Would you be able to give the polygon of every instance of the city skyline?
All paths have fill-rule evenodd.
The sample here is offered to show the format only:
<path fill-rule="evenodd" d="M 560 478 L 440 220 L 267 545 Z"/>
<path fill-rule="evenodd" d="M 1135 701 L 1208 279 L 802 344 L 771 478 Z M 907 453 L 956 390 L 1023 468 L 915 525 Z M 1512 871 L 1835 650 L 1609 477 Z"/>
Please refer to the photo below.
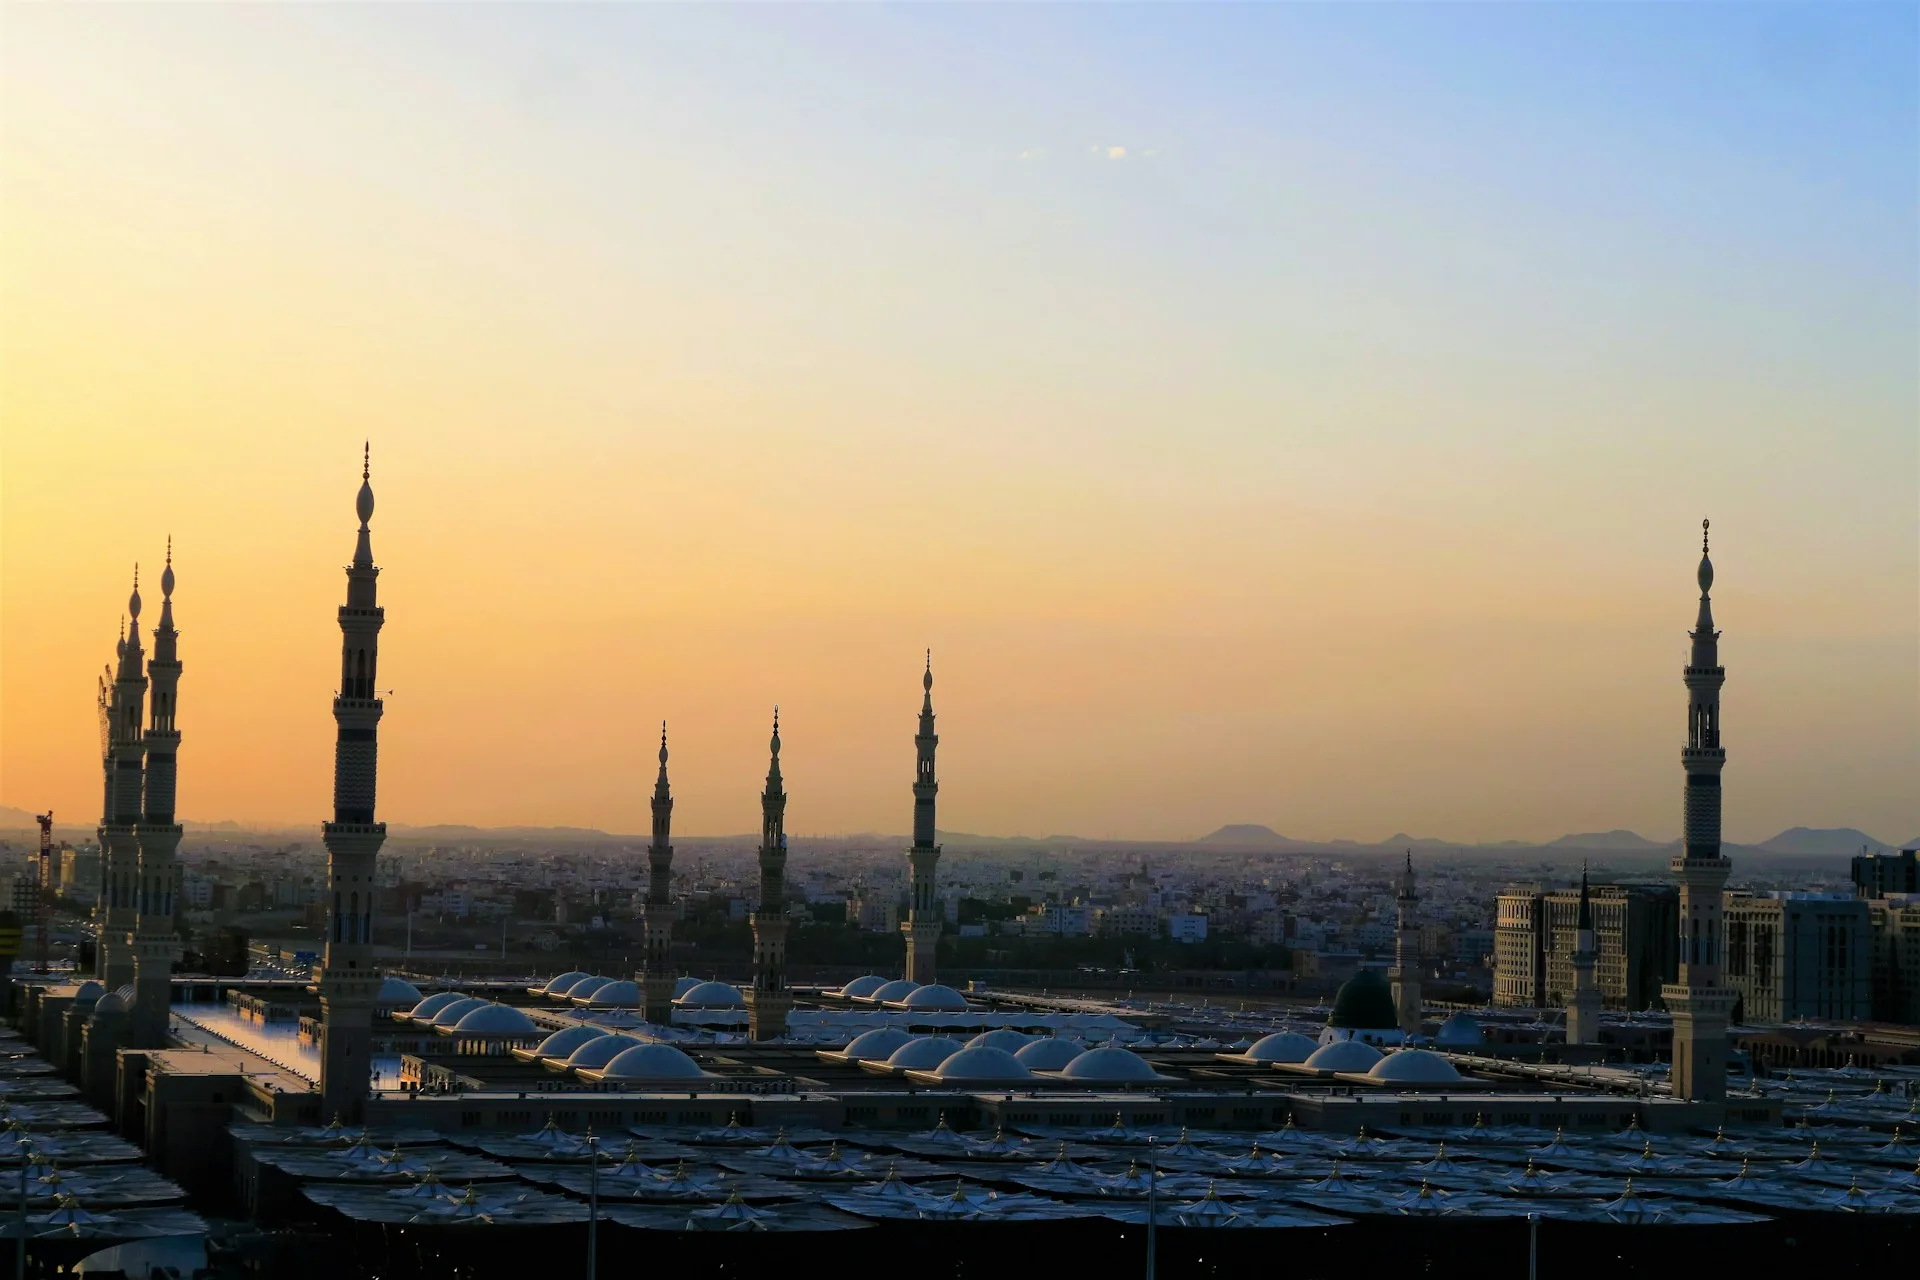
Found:
<path fill-rule="evenodd" d="M 1913 536 L 1914 350 L 1913 31 L 1867 11 L 1832 14 L 1507 13 L 1497 38 L 1472 11 L 1436 46 L 1431 14 L 1287 11 L 1208 14 L 1165 49 L 1155 14 L 1001 16 L 1078 35 L 1083 58 L 995 51 L 975 15 L 841 12 L 789 35 L 824 61 L 788 67 L 737 13 L 385 14 L 382 37 L 431 68 L 432 88 L 364 71 L 364 101 L 328 98 L 329 73 L 384 56 L 355 13 L 12 13 L 4 174 L 7 366 L 0 594 L 0 803 L 79 816 L 97 805 L 94 685 L 137 557 L 153 574 L 173 533 L 188 694 L 181 812 L 261 824 L 323 819 L 343 484 L 367 434 L 383 499 L 384 815 L 399 821 L 647 829 L 652 725 L 673 724 L 676 821 L 686 832 L 750 830 L 769 707 L 783 705 L 794 832 L 906 830 L 921 653 L 932 646 L 942 689 L 941 815 L 955 830 L 1172 840 L 1253 821 L 1297 837 L 1509 839 L 1618 828 L 1678 834 L 1671 764 L 1691 533 L 1713 515 L 1721 623 L 1740 644 L 1727 839 L 1757 841 L 1787 826 L 1855 826 L 1896 842 L 1920 831 L 1920 565 Z M 795 110 L 839 42 L 897 53 L 872 85 Z M 1316 69 L 1276 88 L 1221 50 L 1239 39 Z M 1643 77 L 1631 91 L 1607 84 L 1601 55 L 1634 52 Z M 1378 91 L 1338 114 L 1329 81 L 1344 74 Z M 1412 47 L 1454 73 L 1448 95 L 1421 78 Z M 286 137 L 313 163 L 275 167 Z M 1781 65 L 1811 30 L 1819 57 Z"/>

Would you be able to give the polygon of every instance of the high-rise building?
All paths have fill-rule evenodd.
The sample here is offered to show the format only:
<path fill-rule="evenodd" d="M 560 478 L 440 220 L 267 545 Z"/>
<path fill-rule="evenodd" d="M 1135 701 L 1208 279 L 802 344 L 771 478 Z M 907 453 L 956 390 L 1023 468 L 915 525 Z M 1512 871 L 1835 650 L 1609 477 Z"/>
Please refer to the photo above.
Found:
<path fill-rule="evenodd" d="M 1672 1095 L 1688 1101 L 1717 1102 L 1724 1100 L 1729 1049 L 1727 1027 L 1739 995 L 1724 985 L 1722 972 L 1724 891 L 1732 863 L 1721 853 L 1722 775 L 1726 758 L 1720 735 L 1719 700 L 1726 673 L 1719 661 L 1710 597 L 1713 574 L 1703 520 L 1703 551 L 1696 576 L 1701 592 L 1689 661 L 1682 675 L 1689 694 L 1688 738 L 1681 755 L 1685 774 L 1683 848 L 1669 866 L 1680 887 L 1679 963 L 1676 981 L 1663 989 L 1663 997 L 1673 1019 Z"/>
<path fill-rule="evenodd" d="M 1745 1024 L 1780 1023 L 1806 1018 L 1862 1020 L 1871 1016 L 1871 919 L 1867 902 L 1850 896 L 1809 893 L 1776 892 L 1763 894 L 1729 893 L 1725 900 L 1725 984 L 1739 995 L 1738 1017 Z"/>
<path fill-rule="evenodd" d="M 1604 1008 L 1639 1011 L 1660 1003 L 1662 986 L 1676 974 L 1677 890 L 1670 884 L 1588 884 L 1589 910 L 1594 936 L 1594 979 Z M 1580 890 L 1551 890 L 1524 885 L 1509 887 L 1498 896 L 1494 940 L 1494 1003 L 1501 1006 L 1524 1008 L 1559 1008 L 1571 1001 L 1577 983 L 1573 960 L 1579 945 Z"/>
<path fill-rule="evenodd" d="M 179 867 L 176 856 L 183 829 L 175 820 L 177 756 L 181 736 L 176 721 L 177 688 L 183 668 L 178 656 L 171 597 L 176 580 L 171 564 L 171 537 L 161 581 L 163 599 L 160 620 L 153 633 L 154 649 L 148 668 L 151 683 L 150 720 L 144 739 L 144 805 L 136 833 L 138 849 L 135 927 L 132 940 L 135 992 L 128 1029 L 129 1048 L 158 1048 L 165 1044 L 170 1012 L 173 967 L 180 951 L 175 918 Z"/>
<path fill-rule="evenodd" d="M 381 980 L 373 960 L 372 930 L 376 893 L 375 864 L 387 830 L 376 818 L 377 730 L 384 708 L 376 686 L 378 640 L 385 613 L 377 603 L 377 569 L 372 560 L 369 522 L 375 508 L 368 461 L 363 459 L 363 481 L 355 504 L 360 523 L 353 560 L 347 568 L 347 602 L 337 611 L 343 646 L 339 692 L 332 703 L 336 727 L 333 821 L 322 824 L 328 857 L 325 893 L 327 924 L 318 989 L 321 1006 L 321 1090 L 323 1111 L 351 1122 L 358 1119 L 370 1084 L 373 1007 Z"/>
<path fill-rule="evenodd" d="M 1416 879 L 1408 849 L 1396 899 L 1395 962 L 1389 978 L 1398 1024 L 1402 1031 L 1411 1034 L 1420 1031 L 1422 1019 L 1419 928 L 1417 920 L 1418 895 Z"/>
<path fill-rule="evenodd" d="M 671 961 L 673 911 L 670 897 L 672 857 L 671 832 L 672 799 L 667 768 L 669 755 L 666 728 L 663 721 L 659 757 L 659 770 L 651 803 L 652 817 L 652 836 L 648 851 L 649 881 L 642 917 L 645 940 L 641 979 L 644 1017 L 650 1022 L 661 1025 L 671 1024 L 673 995 L 676 980 Z"/>
<path fill-rule="evenodd" d="M 130 622 L 118 645 L 118 663 L 110 694 L 104 700 L 106 718 L 103 751 L 107 776 L 105 809 L 99 835 L 103 851 L 104 894 L 94 913 L 98 922 L 96 974 L 108 991 L 115 992 L 135 979 L 133 935 L 138 924 L 137 887 L 139 872 L 138 826 L 143 802 L 145 741 L 142 712 L 148 683 L 139 633 L 140 602 L 137 567 L 128 607 Z"/>
<path fill-rule="evenodd" d="M 930 692 L 932 684 L 930 650 L 923 679 L 923 701 L 916 738 L 916 773 L 912 789 L 914 797 L 914 843 L 908 854 L 911 872 L 910 901 L 907 922 L 903 927 L 906 943 L 905 978 L 927 985 L 936 981 L 936 950 L 944 923 L 944 911 L 938 896 L 936 872 L 941 850 L 936 841 L 935 799 L 938 789 L 935 767 L 935 754 L 938 744 Z"/>
<path fill-rule="evenodd" d="M 751 918 L 754 946 L 753 982 L 744 997 L 748 1008 L 750 1038 L 757 1041 L 783 1037 L 791 998 L 785 974 L 787 924 L 784 873 L 787 850 L 784 822 L 786 800 L 780 766 L 779 718 L 776 708 L 770 745 L 770 767 L 762 797 L 763 823 L 758 857 L 760 877 L 760 903 Z"/>
<path fill-rule="evenodd" d="M 1920 895 L 1872 898 L 1865 902 L 1869 918 L 1870 982 L 1870 1015 L 1872 1020 L 1920 1026 Z"/>
<path fill-rule="evenodd" d="M 1896 854 L 1875 855 L 1863 853 L 1852 858 L 1851 877 L 1857 897 L 1869 899 L 1895 895 L 1920 894 L 1920 850 L 1904 849 Z"/>

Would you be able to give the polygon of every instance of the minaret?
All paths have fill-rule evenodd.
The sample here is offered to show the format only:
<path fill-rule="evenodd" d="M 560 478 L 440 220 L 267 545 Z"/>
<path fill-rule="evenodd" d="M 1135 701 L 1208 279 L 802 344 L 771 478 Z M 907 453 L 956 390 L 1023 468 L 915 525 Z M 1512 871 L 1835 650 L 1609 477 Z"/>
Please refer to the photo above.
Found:
<path fill-rule="evenodd" d="M 673 915 L 670 898 L 670 881 L 673 850 L 670 841 L 672 801 L 667 771 L 668 755 L 666 727 L 663 721 L 659 758 L 659 771 L 652 800 L 652 838 L 648 851 L 649 875 L 648 891 L 642 914 L 645 939 L 645 949 L 641 976 L 644 1016 L 651 1024 L 670 1025 L 676 977 L 670 963 Z"/>
<path fill-rule="evenodd" d="M 908 853 L 911 872 L 911 896 L 908 919 L 903 928 L 906 940 L 906 979 L 927 985 L 936 981 L 936 947 L 944 925 L 944 912 L 937 895 L 936 872 L 941 850 L 936 841 L 935 801 L 938 789 L 935 767 L 935 754 L 938 744 L 930 692 L 933 681 L 929 650 L 923 681 L 923 702 L 915 741 L 916 773 L 912 789 L 914 797 L 914 841 Z"/>
<path fill-rule="evenodd" d="M 376 688 L 378 638 L 385 616 L 376 602 L 377 569 L 371 555 L 369 522 L 375 508 L 368 463 L 363 460 L 363 483 L 356 498 L 360 525 L 353 561 L 347 568 L 347 598 L 337 615 L 344 642 L 339 692 L 332 705 L 337 727 L 334 779 L 334 820 L 323 825 L 323 840 L 328 853 L 327 883 L 328 921 L 318 988 L 322 1008 L 321 1089 L 323 1114 L 357 1122 L 369 1087 L 372 1009 L 381 979 L 372 960 L 372 924 L 375 895 L 375 862 L 387 829 L 375 819 L 377 728 L 384 709 Z"/>
<path fill-rule="evenodd" d="M 1396 905 L 1395 964 L 1389 976 L 1391 990 L 1400 1029 L 1407 1035 L 1418 1034 L 1422 1025 L 1422 1005 L 1420 971 L 1420 945 L 1416 913 L 1419 900 L 1409 849 L 1399 886 Z"/>
<path fill-rule="evenodd" d="M 1571 1045 L 1598 1045 L 1602 996 L 1596 981 L 1597 945 L 1590 900 L 1587 869 L 1583 867 L 1577 916 L 1575 946 L 1570 960 L 1573 972 L 1573 990 L 1566 1016 L 1566 1044 Z"/>
<path fill-rule="evenodd" d="M 757 1041 L 779 1038 L 785 1034 L 787 1014 L 791 1001 L 785 974 L 787 922 L 785 909 L 784 870 L 787 850 L 783 824 L 786 802 L 779 761 L 781 747 L 777 707 L 770 746 L 771 764 L 762 798 L 763 820 L 762 839 L 758 853 L 760 874 L 760 903 L 751 920 L 754 942 L 754 972 L 751 988 L 744 994 L 748 1008 L 750 1039 Z"/>
<path fill-rule="evenodd" d="M 171 998 L 173 966 L 179 951 L 174 917 L 176 855 L 183 829 L 175 820 L 177 757 L 180 736 L 176 722 L 176 694 L 181 671 L 171 601 L 175 583 L 169 536 L 166 564 L 161 580 L 163 604 L 148 670 L 151 682 L 150 717 L 144 741 L 146 763 L 144 807 L 137 831 L 138 847 L 136 922 L 133 941 L 135 995 L 129 1027 L 128 1048 L 160 1048 L 166 1043 Z"/>
<path fill-rule="evenodd" d="M 105 894 L 98 933 L 98 975 L 110 992 L 135 981 L 132 936 L 138 923 L 136 890 L 139 864 L 138 833 L 143 794 L 145 741 L 142 723 L 147 680 L 139 634 L 140 600 L 137 565 L 129 605 L 130 624 L 118 647 L 119 661 L 111 694 L 108 753 L 111 766 L 108 812 L 99 832 L 103 853 Z"/>
<path fill-rule="evenodd" d="M 1663 986 L 1662 996 L 1673 1018 L 1672 1095 L 1677 1098 L 1716 1103 L 1724 1098 L 1728 1053 L 1726 1031 L 1738 994 L 1721 986 L 1723 896 L 1731 862 L 1721 854 L 1721 775 L 1726 757 L 1720 741 L 1719 694 L 1726 675 L 1719 661 L 1709 593 L 1714 576 L 1707 545 L 1708 523 L 1703 520 L 1703 547 L 1697 577 L 1701 592 L 1690 658 L 1683 677 L 1689 694 L 1689 728 L 1681 759 L 1686 776 L 1683 849 L 1669 864 L 1679 884 L 1679 960 L 1677 982 Z"/>

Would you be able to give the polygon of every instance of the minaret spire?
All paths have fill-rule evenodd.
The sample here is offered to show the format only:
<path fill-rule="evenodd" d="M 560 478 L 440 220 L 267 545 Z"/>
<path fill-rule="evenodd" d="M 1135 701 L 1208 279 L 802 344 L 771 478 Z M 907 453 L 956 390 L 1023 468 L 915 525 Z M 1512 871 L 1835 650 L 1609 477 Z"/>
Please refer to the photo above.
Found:
<path fill-rule="evenodd" d="M 176 718 L 177 689 L 183 667 L 179 660 L 171 598 L 176 584 L 169 535 L 161 585 L 163 596 L 159 625 L 153 630 L 153 655 L 148 667 L 151 680 L 150 720 L 143 739 L 146 760 L 143 810 L 136 833 L 138 847 L 135 927 L 131 945 L 135 968 L 135 990 L 127 1044 L 133 1048 L 157 1048 L 165 1045 L 171 1001 L 171 974 L 179 949 L 175 920 L 177 853 L 183 829 L 175 820 L 179 734 Z"/>
<path fill-rule="evenodd" d="M 1575 943 L 1570 959 L 1573 975 L 1573 990 L 1566 1014 L 1566 1044 L 1571 1045 L 1591 1045 L 1599 1043 L 1600 1014 L 1603 998 L 1596 982 L 1597 945 L 1589 887 L 1588 867 L 1583 863 L 1576 919 Z"/>
<path fill-rule="evenodd" d="M 1419 900 L 1416 877 L 1408 848 L 1396 898 L 1395 960 L 1389 979 L 1400 1029 L 1407 1035 L 1419 1033 L 1423 1020 L 1420 963 L 1421 953 L 1417 913 Z"/>
<path fill-rule="evenodd" d="M 760 902 L 751 919 L 755 952 L 753 984 L 746 994 L 750 1037 L 757 1041 L 783 1037 L 791 998 L 786 979 L 785 948 L 788 925 L 785 906 L 784 873 L 787 849 L 783 818 L 787 801 L 780 765 L 779 709 L 775 707 L 770 747 L 770 765 L 762 798 L 762 835 L 758 856 L 760 875 Z"/>
<path fill-rule="evenodd" d="M 103 886 L 105 890 L 98 912 L 98 974 L 110 992 L 135 981 L 133 935 L 138 923 L 139 849 L 138 833 L 145 783 L 145 743 L 143 715 L 148 682 L 139 625 L 142 609 L 137 562 L 133 570 L 133 586 L 127 605 L 127 622 L 118 645 L 109 709 L 107 754 L 111 763 L 105 819 L 99 832 L 103 853 Z"/>
<path fill-rule="evenodd" d="M 641 979 L 644 1015 L 648 1021 L 662 1026 L 671 1024 L 673 991 L 677 981 L 671 964 L 671 940 L 673 920 L 670 892 L 672 855 L 671 836 L 672 799 L 668 776 L 667 726 L 663 720 L 658 758 L 659 770 L 652 800 L 652 838 L 648 849 L 649 885 L 642 912 L 645 941 Z"/>
<path fill-rule="evenodd" d="M 913 845 L 908 852 L 911 885 L 908 921 L 903 927 L 906 941 L 906 979 L 923 984 L 936 982 L 937 942 L 944 928 L 944 911 L 937 892 L 936 872 L 941 850 L 937 843 L 936 804 L 938 785 L 935 769 L 935 755 L 938 744 L 931 695 L 932 681 L 930 648 L 922 681 L 924 699 L 915 740 L 916 770 L 912 789 L 914 797 Z"/>
<path fill-rule="evenodd" d="M 1720 740 L 1719 701 L 1726 673 L 1720 664 L 1710 598 L 1714 575 L 1708 544 L 1709 522 L 1702 520 L 1702 554 L 1696 576 L 1701 594 L 1689 662 L 1682 675 L 1689 699 L 1687 740 L 1681 755 L 1685 774 L 1683 848 L 1669 866 L 1680 885 L 1678 981 L 1663 987 L 1662 996 L 1675 1021 L 1671 1083 L 1675 1097 L 1693 1101 L 1718 1102 L 1724 1098 L 1728 1055 L 1726 1030 L 1738 994 L 1721 984 L 1723 896 L 1731 865 L 1721 851 L 1721 778 L 1726 756 Z"/>
<path fill-rule="evenodd" d="M 377 730 L 384 708 L 377 690 L 378 640 L 385 614 L 377 602 L 377 576 L 370 545 L 370 520 L 374 511 L 369 444 L 363 454 L 363 475 L 355 506 L 359 524 L 354 557 L 347 569 L 346 603 L 337 612 L 343 643 L 339 693 L 333 703 L 336 732 L 333 821 L 323 824 L 323 839 L 328 852 L 327 892 L 328 926 L 318 987 L 322 1009 L 321 1086 L 323 1112 L 357 1120 L 370 1084 L 371 1023 L 374 1000 L 381 980 L 372 953 L 376 858 L 387 831 L 376 819 Z"/>

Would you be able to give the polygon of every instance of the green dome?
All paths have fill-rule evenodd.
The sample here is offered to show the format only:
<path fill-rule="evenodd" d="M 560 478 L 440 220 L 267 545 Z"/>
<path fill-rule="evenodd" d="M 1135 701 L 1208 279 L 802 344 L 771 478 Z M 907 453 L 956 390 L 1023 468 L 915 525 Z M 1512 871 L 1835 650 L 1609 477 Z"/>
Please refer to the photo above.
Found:
<path fill-rule="evenodd" d="M 1342 986 L 1336 995 L 1328 1022 L 1329 1027 L 1364 1030 L 1388 1030 L 1398 1028 L 1398 1019 L 1390 988 L 1379 971 L 1367 969 L 1359 972 Z"/>

